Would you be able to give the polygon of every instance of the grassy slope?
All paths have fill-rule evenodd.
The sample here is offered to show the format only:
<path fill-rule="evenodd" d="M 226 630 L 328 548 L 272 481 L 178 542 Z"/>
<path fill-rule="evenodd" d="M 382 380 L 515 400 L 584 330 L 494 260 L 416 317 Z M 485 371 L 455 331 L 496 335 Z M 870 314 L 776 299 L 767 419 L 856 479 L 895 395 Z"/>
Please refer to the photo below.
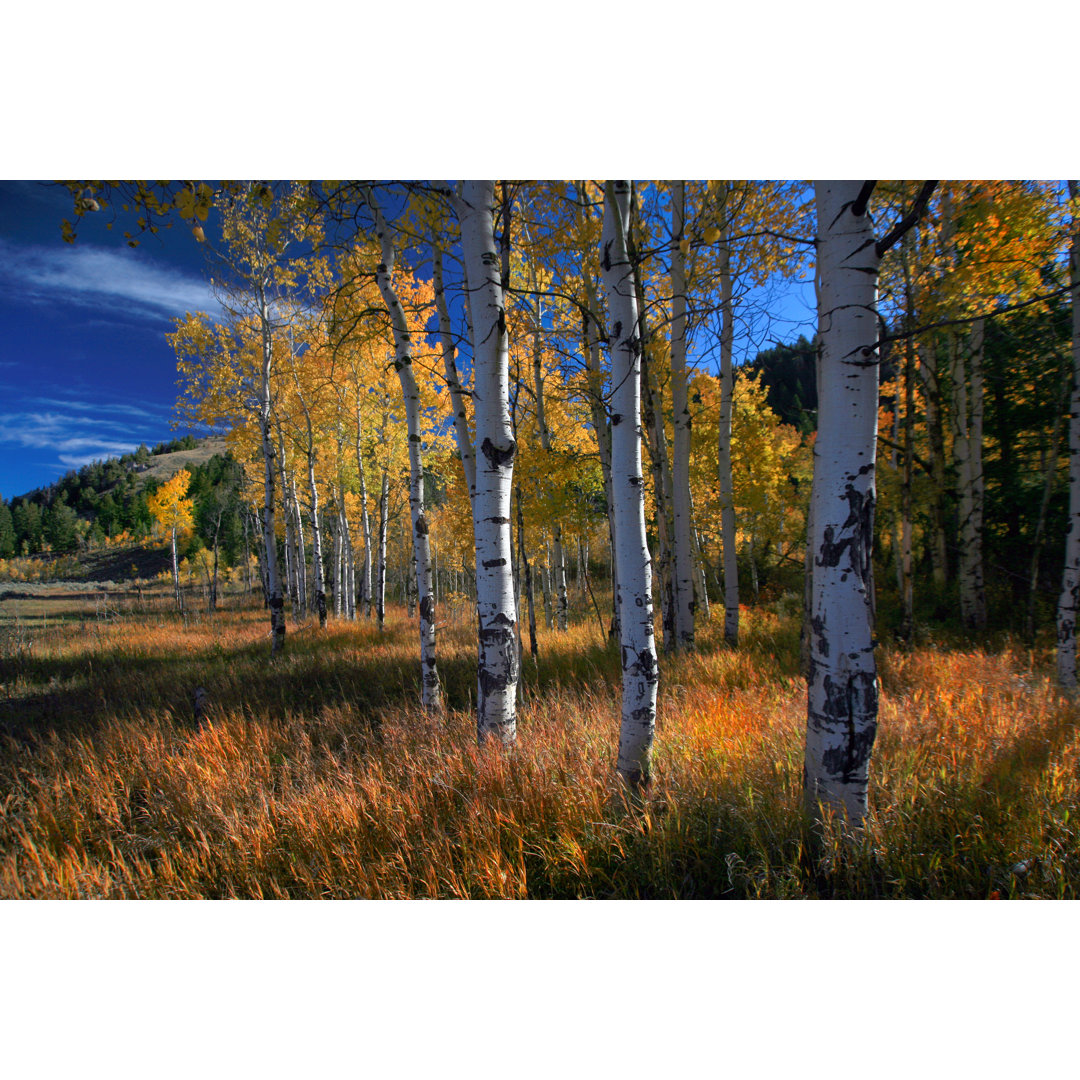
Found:
<path fill-rule="evenodd" d="M 201 440 L 195 448 L 152 456 L 147 468 L 140 471 L 139 476 L 146 478 L 152 477 L 160 482 L 170 479 L 180 468 L 206 464 L 215 454 L 224 454 L 227 449 L 226 439 L 222 436 L 212 436 Z"/>
<path fill-rule="evenodd" d="M 451 711 L 439 721 L 418 710 L 414 632 L 401 611 L 393 611 L 383 637 L 368 623 L 291 628 L 286 656 L 269 665 L 266 619 L 259 609 L 181 620 L 161 609 L 19 635 L 7 630 L 0 664 L 0 896 L 251 897 L 1076 897 L 1080 891 L 1076 809 L 1080 778 L 1076 707 L 1059 696 L 1028 652 L 928 648 L 905 653 L 882 648 L 882 720 L 872 784 L 873 815 L 863 838 L 845 846 L 830 833 L 816 862 L 805 856 L 799 807 L 804 688 L 797 672 L 797 625 L 766 612 L 749 613 L 741 651 L 720 647 L 713 624 L 695 656 L 663 659 L 655 787 L 645 814 L 627 813 L 612 778 L 617 736 L 617 655 L 601 644 L 594 621 L 578 623 L 565 636 L 541 630 L 539 672 L 526 660 L 528 699 L 520 715 L 518 750 L 509 756 L 476 750 L 470 706 L 475 684 L 474 622 L 468 610 L 447 613 L 438 648 Z M 196 686 L 207 691 L 207 721 L 196 726 L 191 705 Z"/>

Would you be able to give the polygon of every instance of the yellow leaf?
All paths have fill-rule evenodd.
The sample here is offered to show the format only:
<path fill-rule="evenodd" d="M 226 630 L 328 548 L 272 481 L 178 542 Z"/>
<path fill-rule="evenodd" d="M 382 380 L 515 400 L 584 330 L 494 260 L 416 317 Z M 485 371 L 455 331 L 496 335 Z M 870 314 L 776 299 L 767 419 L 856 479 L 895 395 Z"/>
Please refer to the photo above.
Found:
<path fill-rule="evenodd" d="M 206 240 L 205 234 L 203 228 L 199 225 L 193 226 L 192 232 L 196 240 L 200 243 L 204 243 Z"/>
<path fill-rule="evenodd" d="M 690 241 L 688 237 L 684 237 L 679 244 L 679 249 L 684 256 L 689 255 L 690 249 Z"/>
<path fill-rule="evenodd" d="M 714 244 L 720 239 L 720 230 L 714 226 L 705 228 L 704 235 L 705 242 L 709 244 Z"/>

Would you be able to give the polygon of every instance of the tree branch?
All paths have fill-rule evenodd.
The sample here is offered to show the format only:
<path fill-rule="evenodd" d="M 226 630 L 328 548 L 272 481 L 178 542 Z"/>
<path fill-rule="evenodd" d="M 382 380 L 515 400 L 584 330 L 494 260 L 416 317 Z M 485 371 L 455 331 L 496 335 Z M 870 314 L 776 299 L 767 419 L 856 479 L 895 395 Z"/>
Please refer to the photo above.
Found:
<path fill-rule="evenodd" d="M 927 204 L 939 181 L 925 181 L 915 200 L 911 211 L 895 226 L 893 230 L 876 244 L 876 253 L 880 258 L 893 246 L 917 223 L 924 213 Z"/>

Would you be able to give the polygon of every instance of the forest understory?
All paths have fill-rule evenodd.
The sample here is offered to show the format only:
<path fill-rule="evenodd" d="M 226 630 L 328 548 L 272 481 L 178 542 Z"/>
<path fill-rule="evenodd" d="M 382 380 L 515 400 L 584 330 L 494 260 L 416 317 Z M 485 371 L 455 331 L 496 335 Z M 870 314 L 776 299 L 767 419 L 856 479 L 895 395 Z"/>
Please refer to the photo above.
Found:
<path fill-rule="evenodd" d="M 568 630 L 538 629 L 539 663 L 525 654 L 516 748 L 476 747 L 476 611 L 466 603 L 443 605 L 438 616 L 438 662 L 448 709 L 440 718 L 420 709 L 414 621 L 391 605 L 382 635 L 369 620 L 291 623 L 286 652 L 270 661 L 265 612 L 230 600 L 215 616 L 168 611 L 170 596 L 116 596 L 104 606 L 90 595 L 62 599 L 68 619 L 7 611 L 0 627 L 0 896 L 7 898 L 964 898 L 1078 898 L 1078 706 L 1053 684 L 1053 641 L 1048 636 L 1032 647 L 999 633 L 978 646 L 942 635 L 909 648 L 886 642 L 877 650 L 882 690 L 866 826 L 852 837 L 830 821 L 819 835 L 807 832 L 801 806 L 807 687 L 799 669 L 799 607 L 788 600 L 744 610 L 740 648 L 725 647 L 720 620 L 702 623 L 695 652 L 662 657 L 653 780 L 642 807 L 628 806 L 615 772 L 619 719 L 619 656 L 582 603 Z"/>

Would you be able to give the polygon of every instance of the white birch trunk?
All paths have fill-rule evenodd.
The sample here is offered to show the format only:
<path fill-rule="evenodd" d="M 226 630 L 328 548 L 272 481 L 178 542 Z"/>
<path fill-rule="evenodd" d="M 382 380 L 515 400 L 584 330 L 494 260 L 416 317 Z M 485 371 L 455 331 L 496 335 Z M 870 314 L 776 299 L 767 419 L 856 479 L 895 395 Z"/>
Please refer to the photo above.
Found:
<path fill-rule="evenodd" d="M 494 181 L 466 181 L 455 200 L 461 227 L 463 257 L 469 286 L 473 344 L 476 458 L 476 494 L 473 504 L 478 625 L 478 739 L 482 744 L 489 736 L 508 746 L 516 740 L 516 698 L 518 674 L 516 632 L 517 617 L 512 568 L 510 517 L 514 457 L 516 450 L 509 410 L 509 357 L 504 299 L 493 227 Z"/>
<path fill-rule="evenodd" d="M 322 533 L 319 509 L 319 496 L 315 473 L 315 455 L 314 442 L 309 423 L 309 443 L 307 452 L 310 522 L 312 533 L 312 545 L 313 581 L 315 592 L 314 601 L 321 628 L 325 628 L 327 620 L 327 612 L 325 588 L 325 576 L 322 543 Z"/>
<path fill-rule="evenodd" d="M 379 505 L 376 582 L 375 600 L 377 625 L 380 632 L 384 629 L 385 611 L 386 568 L 389 485 L 388 471 L 383 468 Z"/>
<path fill-rule="evenodd" d="M 690 496 L 690 453 L 691 419 L 689 411 L 686 366 L 686 282 L 684 258 L 681 246 L 684 232 L 685 210 L 685 181 L 676 181 L 672 186 L 672 241 L 671 254 L 672 322 L 670 340 L 673 420 L 672 481 L 674 570 L 675 642 L 678 649 L 691 648 L 694 643 L 694 622 L 696 605 L 694 591 L 693 526 Z"/>
<path fill-rule="evenodd" d="M 627 181 L 606 181 L 601 263 L 609 317 L 609 345 L 612 369 L 612 485 L 615 510 L 623 694 L 617 769 L 632 792 L 648 782 L 651 769 L 651 751 L 655 728 L 658 670 L 654 636 L 650 557 L 646 536 L 641 448 L 641 348 L 634 278 L 627 247 L 630 189 Z"/>
<path fill-rule="evenodd" d="M 298 618 L 301 613 L 307 614 L 307 558 L 303 524 L 301 510 L 296 491 L 295 474 L 290 478 L 292 511 L 295 517 L 294 534 L 296 546 L 296 578 L 298 605 Z"/>
<path fill-rule="evenodd" d="M 733 320 L 733 292 L 728 229 L 725 217 L 721 224 L 721 235 L 718 248 L 719 260 L 721 316 L 720 397 L 718 446 L 718 479 L 721 516 L 721 545 L 725 615 L 724 630 L 725 642 L 737 647 L 739 631 L 739 607 L 740 597 L 736 543 L 736 527 L 731 450 L 734 381 L 733 360 L 734 327 Z"/>
<path fill-rule="evenodd" d="M 360 399 L 358 392 L 356 411 L 356 429 L 355 452 L 357 466 L 360 508 L 361 508 L 361 528 L 363 536 L 364 551 L 361 605 L 364 616 L 371 618 L 372 574 L 372 533 L 367 504 L 367 494 L 366 479 L 362 448 L 362 413 Z"/>
<path fill-rule="evenodd" d="M 284 649 L 285 635 L 284 601 L 278 561 L 275 525 L 275 505 L 274 448 L 272 438 L 272 405 L 270 381 L 272 366 L 272 336 L 269 310 L 264 293 L 260 288 L 257 297 L 261 331 L 262 356 L 259 409 L 261 444 L 264 466 L 264 500 L 261 513 L 265 567 L 267 601 L 271 618 L 272 656 Z"/>
<path fill-rule="evenodd" d="M 419 610 L 422 699 L 423 707 L 431 711 L 440 711 L 442 707 L 441 692 L 436 663 L 435 616 L 430 549 L 429 528 L 425 512 L 420 403 L 420 392 L 413 368 L 411 336 L 404 313 L 392 281 L 395 259 L 393 242 L 384 219 L 373 197 L 369 193 L 369 201 L 375 220 L 376 234 L 381 246 L 381 261 L 377 268 L 376 279 L 391 322 L 395 345 L 394 366 L 398 374 L 406 412 L 410 474 L 409 494 L 413 559 L 415 565 Z"/>
<path fill-rule="evenodd" d="M 182 611 L 182 605 L 178 565 L 178 558 L 176 536 L 176 526 L 170 528 L 171 542 L 172 567 L 174 582 L 174 587 L 175 601 L 178 611 Z"/>
<path fill-rule="evenodd" d="M 1076 201 L 1080 196 L 1080 181 L 1069 180 L 1069 192 L 1073 202 L 1073 231 L 1070 254 L 1072 321 L 1073 378 L 1069 417 L 1069 503 L 1064 572 L 1057 616 L 1057 671 L 1059 684 L 1074 692 L 1077 686 L 1077 653 L 1076 628 L 1080 605 L 1080 215 Z"/>
<path fill-rule="evenodd" d="M 879 371 L 877 349 L 876 286 L 879 262 L 870 215 L 855 216 L 850 209 L 861 189 L 860 181 L 822 181 L 815 184 L 818 231 L 820 374 L 819 431 L 816 443 L 809 548 L 813 561 L 808 689 L 808 716 L 804 775 L 806 810 L 815 818 L 825 806 L 858 826 L 866 814 L 868 766 L 876 731 L 878 693 L 872 629 L 872 551 Z"/>

